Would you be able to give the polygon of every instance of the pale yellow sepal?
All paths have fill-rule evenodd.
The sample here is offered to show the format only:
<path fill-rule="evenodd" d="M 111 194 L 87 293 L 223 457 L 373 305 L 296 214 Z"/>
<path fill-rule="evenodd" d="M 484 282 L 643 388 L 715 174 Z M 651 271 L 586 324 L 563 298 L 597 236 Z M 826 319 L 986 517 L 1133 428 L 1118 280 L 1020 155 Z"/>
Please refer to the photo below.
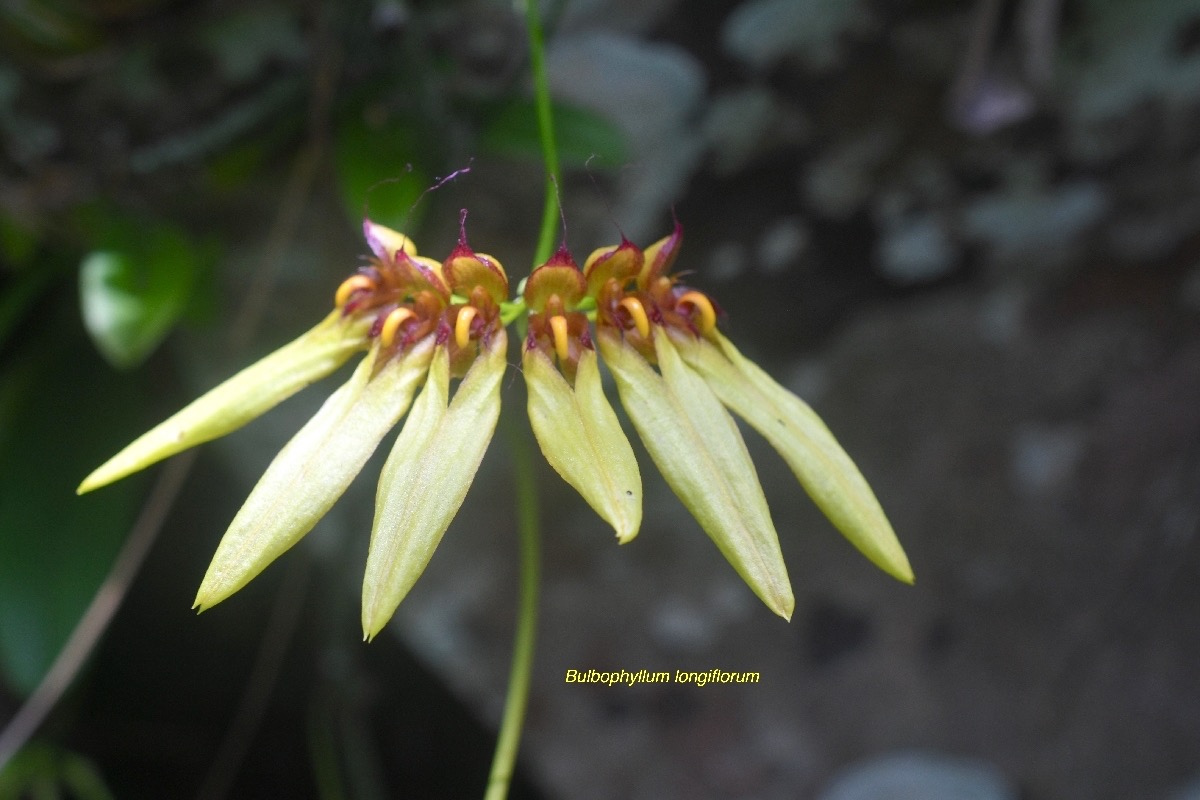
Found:
<path fill-rule="evenodd" d="M 493 435 L 500 410 L 500 384 L 506 368 L 506 335 L 501 328 L 482 349 L 448 404 L 450 368 L 447 350 L 441 346 L 435 350 L 424 389 L 416 400 L 382 472 L 376 499 L 376 511 L 363 583 L 362 618 L 365 639 L 370 640 L 384 627 L 427 565 L 448 526 L 461 505 Z"/>
<path fill-rule="evenodd" d="M 365 348 L 370 320 L 343 319 L 340 311 L 334 311 L 319 324 L 301 336 L 228 379 L 134 441 L 87 477 L 76 490 L 80 495 L 118 480 L 181 451 L 224 435 L 253 420 L 304 387 L 332 373 L 354 353 Z"/>
<path fill-rule="evenodd" d="M 601 355 L 615 377 L 622 402 L 650 454 L 666 480 L 743 579 L 771 610 L 789 620 L 794 609 L 794 599 L 778 540 L 758 478 L 737 426 L 708 385 L 683 362 L 667 335 L 657 326 L 654 332 L 655 351 L 661 374 L 617 334 L 602 330 L 599 335 Z"/>
<path fill-rule="evenodd" d="M 909 561 L 877 499 L 858 469 L 817 414 L 806 403 L 773 380 L 768 374 L 744 356 L 718 331 L 715 342 L 683 336 L 673 337 L 684 360 L 703 376 L 720 400 L 760 433 L 781 454 L 812 499 L 843 535 L 876 565 L 900 581 L 911 584 L 915 579 Z"/>
<path fill-rule="evenodd" d="M 359 364 L 350 380 L 337 390 L 277 455 L 252 491 L 222 539 L 200 587 L 194 606 L 204 611 L 238 591 L 313 528 L 343 494 L 384 437 L 408 410 L 414 391 L 427 370 L 433 348 L 432 336 L 401 357 L 377 367 L 378 345 Z"/>
<path fill-rule="evenodd" d="M 523 369 L 528 390 L 528 411 L 532 429 L 548 462 L 616 532 L 619 543 L 625 543 L 637 535 L 642 516 L 642 488 L 640 474 L 632 448 L 603 392 L 596 353 L 585 348 L 580 356 L 573 388 L 543 352 L 536 348 L 526 350 L 523 357 Z"/>

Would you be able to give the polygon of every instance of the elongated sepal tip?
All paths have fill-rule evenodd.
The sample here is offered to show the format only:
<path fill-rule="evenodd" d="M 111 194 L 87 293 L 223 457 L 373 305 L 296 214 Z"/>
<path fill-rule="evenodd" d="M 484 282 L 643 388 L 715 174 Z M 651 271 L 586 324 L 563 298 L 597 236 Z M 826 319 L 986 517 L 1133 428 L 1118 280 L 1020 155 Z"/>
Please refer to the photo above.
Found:
<path fill-rule="evenodd" d="M 548 462 L 563 479 L 576 489 L 601 518 L 612 525 L 619 543 L 626 543 L 637 535 L 642 520 L 642 483 L 634 452 L 603 392 L 596 353 L 587 348 L 580 354 L 573 388 L 540 350 L 526 350 L 523 363 L 529 399 L 528 412 L 532 428 L 539 445 Z"/>
<path fill-rule="evenodd" d="M 794 597 L 789 593 L 785 603 L 778 607 L 772 606 L 771 610 L 788 622 L 790 622 L 794 612 Z"/>
<path fill-rule="evenodd" d="M 276 456 L 235 517 L 222 539 L 197 594 L 197 605 L 208 607 L 234 594 L 307 534 L 338 500 L 373 453 L 377 445 L 404 414 L 419 380 L 424 377 L 433 346 L 428 338 L 401 357 L 389 360 L 376 370 L 380 348 L 373 348 L 358 366 L 349 381 L 337 390 Z"/>
<path fill-rule="evenodd" d="M 789 620 L 794 607 L 794 598 L 777 537 L 756 472 L 735 422 L 700 376 L 686 366 L 662 329 L 655 330 L 654 342 L 659 371 L 655 370 L 640 353 L 617 334 L 602 329 L 598 338 L 600 350 L 615 379 L 621 400 L 651 457 L 675 493 L 748 586 L 772 611 Z"/>
<path fill-rule="evenodd" d="M 383 614 L 375 614 L 369 615 L 364 611 L 362 622 L 363 626 L 363 642 L 370 643 L 384 629 L 394 613 L 394 607 L 389 613 Z"/>
<path fill-rule="evenodd" d="M 739 352 L 725 337 L 716 331 L 713 340 L 683 336 L 671 337 L 687 364 L 699 373 L 724 404 L 740 416 L 779 452 L 813 500 L 836 528 L 877 567 L 905 584 L 914 584 L 913 570 L 896 534 L 867 482 L 835 437 L 812 409 Z"/>
<path fill-rule="evenodd" d="M 381 631 L 427 566 L 439 542 L 462 503 L 494 432 L 500 409 L 500 388 L 506 365 L 506 339 L 503 327 L 493 332 L 449 401 L 450 362 L 446 347 L 439 347 L 434 353 L 425 384 L 410 413 L 383 468 L 376 497 L 376 511 L 364 575 L 362 598 L 362 622 L 366 641 Z"/>
<path fill-rule="evenodd" d="M 761 601 L 773 612 L 789 623 L 794 613 L 795 603 L 794 594 L 786 573 L 778 576 L 759 576 L 743 574 L 743 579 Z"/>
<path fill-rule="evenodd" d="M 335 310 L 313 328 L 288 344 L 244 369 L 139 437 L 94 471 L 79 486 L 76 494 L 83 494 L 114 482 L 184 450 L 227 434 L 256 418 L 304 387 L 330 374 L 366 345 L 370 319 L 343 319 L 340 311 Z"/>
<path fill-rule="evenodd" d="M 226 592 L 222 593 L 213 589 L 208 580 L 202 581 L 191 608 L 199 615 L 209 610 L 230 596 L 233 592 Z"/>
<path fill-rule="evenodd" d="M 192 608 L 197 614 L 201 614 L 227 599 L 245 584 L 248 580 L 232 589 L 213 586 L 211 579 L 206 576 L 199 589 L 193 603 Z"/>
<path fill-rule="evenodd" d="M 104 480 L 102 475 L 99 475 L 100 470 L 97 470 L 92 473 L 79 485 L 75 491 L 76 495 L 80 496 L 106 485 L 112 480 Z"/>
<path fill-rule="evenodd" d="M 122 451 L 89 474 L 79 485 L 76 490 L 76 495 L 80 496 L 113 483 L 150 465 L 163 456 L 158 457 L 136 454 L 130 458 L 129 447 Z"/>

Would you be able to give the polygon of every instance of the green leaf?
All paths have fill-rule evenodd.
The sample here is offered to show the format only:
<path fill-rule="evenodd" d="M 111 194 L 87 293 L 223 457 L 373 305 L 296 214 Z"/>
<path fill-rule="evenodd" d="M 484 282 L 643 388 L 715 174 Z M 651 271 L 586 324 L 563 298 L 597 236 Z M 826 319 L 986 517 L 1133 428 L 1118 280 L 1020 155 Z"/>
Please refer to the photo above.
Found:
<path fill-rule="evenodd" d="M 350 219 L 357 225 L 365 216 L 396 229 L 414 230 L 419 222 L 419 206 L 414 206 L 421 195 L 431 184 L 428 174 L 414 163 L 422 154 L 416 129 L 395 119 L 376 126 L 367 125 L 361 118 L 351 118 L 338 129 L 335 142 L 335 160 L 343 201 Z"/>
<path fill-rule="evenodd" d="M 19 220 L 7 214 L 0 213 L 0 255 L 8 264 L 20 268 L 24 268 L 30 265 L 39 245 L 39 241 L 35 231 L 31 230 Z"/>
<path fill-rule="evenodd" d="M 754 466 L 735 423 L 705 382 L 684 363 L 665 332 L 656 327 L 653 335 L 660 374 L 619 335 L 601 328 L 598 337 L 601 353 L 616 380 L 622 402 L 653 460 L 670 486 L 743 579 L 771 610 L 789 620 L 794 607 L 794 599 L 778 540 Z"/>
<path fill-rule="evenodd" d="M 78 331 L 53 312 L 44 330 L 35 329 L 0 370 L 0 676 L 14 692 L 26 694 L 33 690 L 60 651 L 107 572 L 132 523 L 142 486 L 135 481 L 93 497 L 77 498 L 72 494 L 75 478 L 107 448 L 112 428 L 131 425 L 141 410 L 144 387 L 126 377 L 119 377 L 103 363 L 82 338 L 64 338 L 62 331 Z"/>
<path fill-rule="evenodd" d="M 760 433 L 780 453 L 810 496 L 840 532 L 878 567 L 906 584 L 914 581 L 913 573 L 906 555 L 874 494 L 856 466 L 820 418 L 807 404 L 773 380 L 768 374 L 744 356 L 721 334 L 716 333 L 718 344 L 702 339 L 680 336 L 673 338 L 684 360 L 702 375 L 721 401 Z"/>
<path fill-rule="evenodd" d="M 376 498 L 376 511 L 363 583 L 362 618 L 365 639 L 370 640 L 383 628 L 428 564 L 438 544 L 461 505 L 493 435 L 500 410 L 500 384 L 506 368 L 506 335 L 501 328 L 481 350 L 449 403 L 449 355 L 443 346 L 435 351 L 425 387 L 414 406 L 383 469 Z"/>
<path fill-rule="evenodd" d="M 335 310 L 311 330 L 225 381 L 134 441 L 87 477 L 76 491 L 82 494 L 110 483 L 186 449 L 229 433 L 266 412 L 299 390 L 333 372 L 354 353 L 364 348 L 371 319 L 342 318 L 341 310 Z"/>
<path fill-rule="evenodd" d="M 95 12 L 85 3 L 41 2 L 21 2 L 0 4 L 0 31 L 14 52 L 37 58 L 79 55 L 100 45 L 105 40 L 95 18 Z"/>
<path fill-rule="evenodd" d="M 185 309 L 198 271 L 197 248 L 183 233 L 169 226 L 128 223 L 113 223 L 106 235 L 117 245 L 97 249 L 85 256 L 80 268 L 80 295 L 85 327 L 100 351 L 111 364 L 122 369 L 129 369 L 141 363 L 160 343 Z"/>
<path fill-rule="evenodd" d="M 214 18 L 202 26 L 198 38 L 208 49 L 225 81 L 232 84 L 244 83 L 261 73 L 272 62 L 297 63 L 306 55 L 306 40 L 300 29 L 298 15 L 284 5 L 261 5 L 247 4 L 248 8 L 233 6 L 226 14 Z"/>
<path fill-rule="evenodd" d="M 194 606 L 204 611 L 235 593 L 310 531 L 344 493 L 383 438 L 407 411 L 419 379 L 426 374 L 433 346 L 431 336 L 400 358 L 390 359 L 381 367 L 377 365 L 378 348 L 373 348 L 356 369 L 351 379 L 334 393 L 273 460 L 224 534 L 200 587 Z"/>
<path fill-rule="evenodd" d="M 564 166 L 580 167 L 595 158 L 594 167 L 616 169 L 628 160 L 628 146 L 622 133 L 613 123 L 598 114 L 578 107 L 554 104 L 552 114 L 560 160 Z M 535 106 L 531 100 L 514 100 L 503 105 L 484 123 L 480 144 L 484 149 L 499 154 L 524 158 L 541 159 L 541 149 Z"/>
<path fill-rule="evenodd" d="M 596 512 L 614 528 L 620 543 L 628 542 L 637 535 L 642 516 L 642 483 L 633 450 L 603 392 L 596 353 L 584 348 L 579 360 L 573 388 L 540 349 L 526 349 L 522 361 L 528 392 L 528 413 L 533 430 L 543 453 L 556 472 L 581 495 Z"/>
<path fill-rule="evenodd" d="M 72 797 L 81 800 L 113 800 L 113 795 L 106 785 L 100 772 L 92 761 L 71 751 L 35 742 L 23 748 L 8 762 L 0 773 L 0 800 Z"/>
<path fill-rule="evenodd" d="M 0 294 L 0 349 L 4 346 L 12 333 L 25 318 L 33 314 L 58 276 L 58 270 L 52 267 L 20 270 L 9 280 L 7 290 Z"/>

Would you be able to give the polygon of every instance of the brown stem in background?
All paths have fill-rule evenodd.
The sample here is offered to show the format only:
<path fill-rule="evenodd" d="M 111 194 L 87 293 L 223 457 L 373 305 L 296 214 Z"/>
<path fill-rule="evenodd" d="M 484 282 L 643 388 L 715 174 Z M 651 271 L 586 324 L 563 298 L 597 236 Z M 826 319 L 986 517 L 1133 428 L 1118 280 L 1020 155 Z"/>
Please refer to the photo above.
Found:
<path fill-rule="evenodd" d="M 0 733 L 0 770 L 29 741 L 75 679 L 120 606 L 164 523 L 195 461 L 195 450 L 176 456 L 163 469 L 110 570 L 45 676 Z M 328 21 L 321 13 L 314 50 L 323 56 L 315 71 L 311 96 L 309 141 L 296 160 L 267 238 L 265 251 L 228 337 L 234 350 L 245 347 L 261 320 L 288 242 L 293 239 L 327 145 L 326 121 L 337 72 L 337 50 L 331 43 Z M 272 620 L 274 629 L 262 641 L 252 675 L 239 706 L 239 710 L 206 781 L 202 796 L 223 797 L 258 724 L 280 665 L 281 656 L 296 626 L 279 605 L 296 600 L 289 591 L 281 591 Z"/>
<path fill-rule="evenodd" d="M 283 661 L 299 622 L 307 586 L 308 562 L 302 559 L 291 559 L 282 585 L 276 595 L 265 633 L 260 642 L 254 665 L 244 688 L 235 716 L 229 726 L 197 795 L 197 800 L 219 800 L 226 797 L 266 710 Z"/>
<path fill-rule="evenodd" d="M 1026 119 L 1035 113 L 1037 105 L 1036 91 L 1047 89 L 1052 80 L 1062 0 L 980 0 L 976 5 L 960 70 L 951 92 L 950 115 L 956 126 L 978 135 L 986 135 Z M 1012 30 L 1005 24 L 1006 10 L 1011 6 L 1014 14 Z"/>
<path fill-rule="evenodd" d="M 54 662 L 39 684 L 0 733 L 0 770 L 26 744 L 71 684 L 115 614 L 160 530 L 194 462 L 195 451 L 189 451 L 174 459 L 164 467 L 109 572 Z"/>
<path fill-rule="evenodd" d="M 951 91 L 951 101 L 952 113 L 957 117 L 962 117 L 984 80 L 989 63 L 991 59 L 1004 0 L 979 0 L 976 6 L 971 24 L 967 46 L 959 73 Z"/>
<path fill-rule="evenodd" d="M 1023 42 L 1024 70 L 1026 76 L 1034 87 L 1041 89 L 1048 87 L 1053 78 L 1055 53 L 1057 48 L 1062 0 L 1024 0 L 1019 10 L 1019 21 L 1021 37 Z"/>

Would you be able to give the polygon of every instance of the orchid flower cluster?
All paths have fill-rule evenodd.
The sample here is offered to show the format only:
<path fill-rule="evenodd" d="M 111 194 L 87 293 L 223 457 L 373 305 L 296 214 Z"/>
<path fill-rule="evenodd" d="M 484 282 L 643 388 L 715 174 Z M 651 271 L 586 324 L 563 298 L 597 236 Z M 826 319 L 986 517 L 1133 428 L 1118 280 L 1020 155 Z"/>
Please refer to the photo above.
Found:
<path fill-rule="evenodd" d="M 459 242 L 443 262 L 420 255 L 410 238 L 367 219 L 363 234 L 374 257 L 336 289 L 333 312 L 308 332 L 227 380 L 127 446 L 83 481 L 79 494 L 99 488 L 190 447 L 232 432 L 365 350 L 356 370 L 274 458 L 223 536 L 196 596 L 195 607 L 202 611 L 231 596 L 304 536 L 334 505 L 389 431 L 408 415 L 381 473 L 362 593 L 362 624 L 367 640 L 379 633 L 424 570 L 466 495 L 496 428 L 508 350 L 507 325 L 528 317 L 521 353 L 532 430 L 549 463 L 615 531 L 621 544 L 637 536 L 642 518 L 642 482 L 634 452 L 603 389 L 599 361 L 605 361 L 631 423 L 666 481 L 745 582 L 773 612 L 790 619 L 795 601 L 763 491 L 731 410 L 768 440 L 831 522 L 876 565 L 903 582 L 913 582 L 911 567 L 879 503 L 853 462 L 812 409 L 740 353 L 720 331 L 716 303 L 672 272 L 683 239 L 681 226 L 643 251 L 628 241 L 592 252 L 581 270 L 564 246 L 531 273 L 512 302 L 506 273 L 499 261 L 468 246 L 464 213 Z"/>

